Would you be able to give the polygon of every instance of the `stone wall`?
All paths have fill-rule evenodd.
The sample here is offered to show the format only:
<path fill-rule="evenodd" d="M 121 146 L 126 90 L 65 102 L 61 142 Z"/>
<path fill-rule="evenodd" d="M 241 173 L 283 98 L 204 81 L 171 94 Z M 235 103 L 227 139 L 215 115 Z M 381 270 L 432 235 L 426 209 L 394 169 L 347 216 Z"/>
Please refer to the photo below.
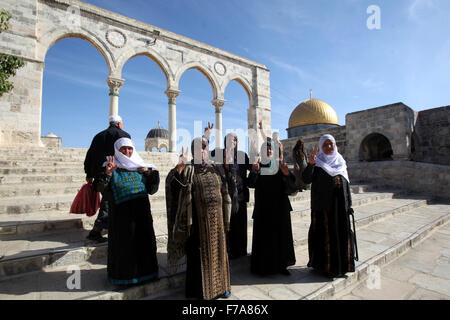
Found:
<path fill-rule="evenodd" d="M 307 150 L 308 155 L 313 147 L 318 148 L 318 143 L 321 136 L 325 134 L 331 134 L 335 138 L 338 150 L 342 154 L 345 159 L 346 157 L 346 126 L 338 126 L 312 132 L 304 133 L 301 137 L 304 142 L 306 152 Z M 286 139 L 281 141 L 283 145 L 284 153 L 284 157 L 287 163 L 292 164 L 294 163 L 293 154 L 293 149 L 299 138 L 298 137 Z"/>
<path fill-rule="evenodd" d="M 62 139 L 61 137 L 53 136 L 42 136 L 41 139 L 42 144 L 47 148 L 61 148 L 62 146 Z"/>
<path fill-rule="evenodd" d="M 415 161 L 439 164 L 450 165 L 450 106 L 443 107 L 426 110 L 418 112 L 417 118 L 412 136 L 413 148 L 412 159 Z"/>
<path fill-rule="evenodd" d="M 374 133 L 381 134 L 388 139 L 392 147 L 394 160 L 408 160 L 411 156 L 411 137 L 414 127 L 414 123 L 417 113 L 407 106 L 402 103 L 397 103 L 380 107 L 352 113 L 346 114 L 346 123 L 347 151 L 346 156 L 348 161 L 360 161 L 360 150 L 362 142 L 366 136 Z"/>
<path fill-rule="evenodd" d="M 348 168 L 350 183 L 369 183 L 374 184 L 407 190 L 414 193 L 419 193 L 428 195 L 432 197 L 450 200 L 450 166 L 416 162 L 412 161 L 381 161 L 377 162 L 347 162 Z"/>

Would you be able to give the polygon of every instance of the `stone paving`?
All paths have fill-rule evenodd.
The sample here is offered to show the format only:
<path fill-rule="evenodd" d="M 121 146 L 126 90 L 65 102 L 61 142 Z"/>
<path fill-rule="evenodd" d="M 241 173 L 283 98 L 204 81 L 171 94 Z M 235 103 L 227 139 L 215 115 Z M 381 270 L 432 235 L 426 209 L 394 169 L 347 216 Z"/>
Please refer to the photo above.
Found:
<path fill-rule="evenodd" d="M 8 157 L 0 162 L 0 171 L 3 178 L 0 182 L 0 300 L 11 299 L 147 299 L 184 299 L 183 291 L 185 276 L 183 268 L 170 277 L 167 273 L 166 251 L 167 229 L 165 214 L 164 183 L 163 178 L 158 193 L 150 197 L 158 248 L 158 260 L 160 267 L 160 280 L 126 288 L 111 285 L 106 279 L 106 266 L 107 244 L 95 244 L 85 239 L 87 233 L 92 227 L 95 218 L 68 214 L 68 209 L 75 195 L 79 182 L 56 182 L 69 175 L 71 181 L 83 181 L 82 163 L 85 151 L 68 149 L 57 153 L 40 154 L 36 151 L 30 151 L 25 158 L 20 151 L 12 151 Z M 384 266 L 409 250 L 413 250 L 426 237 L 450 220 L 450 203 L 430 202 L 426 196 L 408 194 L 403 190 L 391 190 L 374 185 L 362 185 L 352 184 L 351 189 L 356 222 L 360 260 L 355 273 L 349 273 L 347 278 L 328 279 L 308 269 L 307 235 L 310 222 L 309 190 L 290 197 L 293 208 L 291 215 L 297 263 L 290 268 L 291 276 L 282 275 L 263 278 L 254 276 L 249 273 L 249 256 L 231 261 L 232 300 L 276 299 L 290 300 L 303 299 L 337 299 L 349 295 L 359 297 L 362 293 L 350 291 L 371 276 L 374 268 Z M 439 286 L 446 287 L 448 282 L 441 281 L 448 273 L 448 255 L 441 256 L 430 249 L 420 256 L 417 265 L 423 274 L 413 274 L 405 271 L 402 276 L 410 275 L 406 288 L 419 285 L 421 290 L 407 293 L 406 298 L 424 295 L 427 291 L 440 292 Z M 142 154 L 144 158 L 149 157 L 160 167 L 162 178 L 173 166 L 173 160 L 164 155 L 157 156 Z M 251 214 L 254 200 L 252 194 L 248 207 L 248 252 L 251 252 L 252 223 Z M 71 276 L 79 270 L 80 286 L 69 288 Z M 393 276 L 383 281 L 383 286 L 401 279 Z M 439 261 L 435 267 L 428 261 Z M 27 170 L 29 161 L 34 170 Z"/>
<path fill-rule="evenodd" d="M 450 222 L 435 231 L 422 242 L 389 264 L 379 269 L 374 270 L 374 274 L 365 282 L 359 284 L 355 287 L 349 288 L 335 297 L 338 300 L 450 300 Z"/>
<path fill-rule="evenodd" d="M 417 245 L 390 263 L 381 267 L 373 266 L 369 272 L 369 276 L 363 281 L 351 278 L 353 274 L 347 273 L 348 279 L 340 279 L 330 280 L 306 267 L 308 260 L 307 246 L 296 248 L 297 264 L 290 268 L 291 276 L 282 276 L 260 277 L 250 274 L 250 257 L 239 258 L 240 262 L 233 259 L 231 272 L 232 296 L 226 300 L 290 300 L 322 298 L 336 300 L 450 300 L 450 223 L 446 223 Z M 344 289 L 336 294 L 323 297 L 315 296 L 313 292 L 330 285 L 339 288 L 339 282 L 346 282 Z M 185 300 L 183 288 L 168 295 L 157 297 L 148 297 L 145 299 L 180 300 Z M 357 263 L 361 268 L 362 262 Z M 364 258 L 366 253 L 362 249 Z M 393 236 L 399 238 L 398 234 Z"/>

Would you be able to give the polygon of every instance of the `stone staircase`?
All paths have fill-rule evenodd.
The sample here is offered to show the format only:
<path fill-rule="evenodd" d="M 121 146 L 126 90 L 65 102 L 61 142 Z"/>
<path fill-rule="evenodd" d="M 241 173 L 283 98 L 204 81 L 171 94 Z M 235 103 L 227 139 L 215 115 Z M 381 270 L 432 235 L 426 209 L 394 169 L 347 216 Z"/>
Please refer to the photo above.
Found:
<path fill-rule="evenodd" d="M 166 253 L 167 233 L 164 192 L 167 173 L 177 162 L 177 154 L 139 152 L 145 160 L 152 163 L 160 170 L 161 182 L 158 192 L 150 197 L 155 231 L 157 238 L 160 280 L 124 289 L 110 284 L 106 278 L 107 244 L 97 244 L 85 239 L 96 218 L 68 213 L 71 204 L 84 179 L 83 163 L 86 149 L 35 149 L 22 150 L 0 149 L 0 233 L 0 269 L 0 299 L 165 299 L 183 298 L 184 270 L 179 270 L 177 274 L 169 276 L 167 272 Z M 292 275 L 287 278 L 281 275 L 262 279 L 251 275 L 249 271 L 249 256 L 231 261 L 232 292 L 235 299 L 327 299 L 346 287 L 364 279 L 369 275 L 370 267 L 388 263 L 420 241 L 437 227 L 447 222 L 450 217 L 450 204 L 436 203 L 424 197 L 408 194 L 401 190 L 389 190 L 371 185 L 352 185 L 351 189 L 356 221 L 360 260 L 355 273 L 348 274 L 348 278 L 329 280 L 313 273 L 307 267 L 307 237 L 310 220 L 309 190 L 290 197 L 293 208 L 292 223 L 296 252 L 297 264 L 291 268 Z M 72 289 L 67 288 L 68 269 L 81 270 L 81 289 Z M 252 191 L 248 211 L 248 252 L 251 252 L 253 196 Z"/>

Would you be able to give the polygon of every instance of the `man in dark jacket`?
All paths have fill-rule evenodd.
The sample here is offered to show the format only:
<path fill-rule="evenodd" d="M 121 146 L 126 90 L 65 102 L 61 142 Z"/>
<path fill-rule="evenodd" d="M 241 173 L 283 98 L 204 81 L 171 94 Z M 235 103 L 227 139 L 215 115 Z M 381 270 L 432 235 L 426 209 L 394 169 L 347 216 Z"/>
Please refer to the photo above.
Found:
<path fill-rule="evenodd" d="M 94 178 L 99 174 L 103 172 L 103 164 L 106 160 L 106 156 L 114 156 L 114 142 L 122 137 L 131 138 L 129 134 L 123 130 L 123 121 L 121 117 L 117 115 L 109 116 L 109 128 L 98 133 L 93 139 L 90 148 L 88 149 L 84 163 L 84 168 L 86 175 L 86 179 L 87 183 L 93 183 Z M 108 228 L 108 200 L 105 194 L 102 194 L 102 198 L 99 211 L 98 216 L 94 223 L 94 226 L 87 237 L 88 239 L 96 241 L 100 243 L 108 240 L 101 235 L 101 231 Z"/>

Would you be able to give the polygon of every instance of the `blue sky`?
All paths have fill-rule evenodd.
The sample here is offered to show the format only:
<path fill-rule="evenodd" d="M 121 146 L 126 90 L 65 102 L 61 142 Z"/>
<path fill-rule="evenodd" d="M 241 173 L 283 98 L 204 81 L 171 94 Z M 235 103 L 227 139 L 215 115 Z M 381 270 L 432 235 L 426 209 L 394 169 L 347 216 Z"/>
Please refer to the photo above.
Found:
<path fill-rule="evenodd" d="M 270 71 L 271 87 L 272 129 L 280 132 L 280 138 L 285 139 L 290 114 L 298 104 L 309 97 L 309 90 L 313 89 L 313 97 L 326 101 L 337 111 L 340 125 L 345 125 L 345 114 L 401 101 L 416 111 L 450 105 L 450 18 L 450 0 L 245 0 L 90 0 L 86 2 L 207 44 L 265 65 Z M 59 41 L 50 48 L 45 59 L 42 111 L 42 136 L 50 132 L 62 137 L 63 147 L 88 147 L 94 135 L 106 127 L 109 108 L 109 89 L 106 83 L 108 72 L 104 59 L 98 51 L 86 41 L 70 38 Z M 163 127 L 168 128 L 168 113 L 165 77 L 157 65 L 147 57 L 139 56 L 127 62 L 121 76 L 126 80 L 120 91 L 119 114 L 125 119 L 125 130 L 131 134 L 138 150 L 144 150 L 144 140 L 149 130 L 160 120 Z M 177 99 L 177 126 L 194 134 L 194 121 L 215 122 L 211 85 L 198 70 L 189 70 L 182 76 L 179 88 L 181 92 Z M 223 109 L 223 129 L 247 129 L 248 98 L 244 89 L 234 80 L 227 88 L 225 94 L 226 103 Z M 381 29 L 372 31 L 367 28 L 367 9 L 371 4 L 380 7 Z"/>

